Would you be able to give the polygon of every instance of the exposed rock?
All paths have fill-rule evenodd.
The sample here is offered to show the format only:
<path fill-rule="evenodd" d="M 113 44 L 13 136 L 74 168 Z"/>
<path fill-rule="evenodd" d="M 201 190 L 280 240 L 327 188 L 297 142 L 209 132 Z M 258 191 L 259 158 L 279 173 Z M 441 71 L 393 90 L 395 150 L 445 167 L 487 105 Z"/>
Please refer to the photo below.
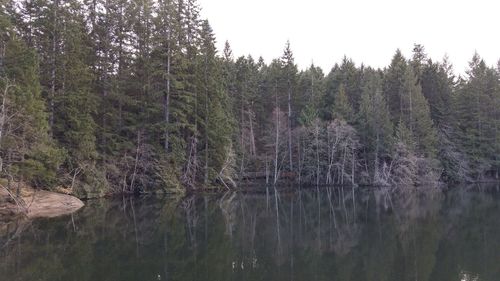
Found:
<path fill-rule="evenodd" d="M 51 217 L 55 217 L 72 213 L 84 206 L 84 203 L 79 199 L 73 196 L 64 194 L 40 190 L 26 189 L 24 188 L 19 192 L 13 195 L 18 196 L 14 201 L 5 188 L 0 187 L 0 217 L 13 216 L 23 214 L 28 218 Z"/>

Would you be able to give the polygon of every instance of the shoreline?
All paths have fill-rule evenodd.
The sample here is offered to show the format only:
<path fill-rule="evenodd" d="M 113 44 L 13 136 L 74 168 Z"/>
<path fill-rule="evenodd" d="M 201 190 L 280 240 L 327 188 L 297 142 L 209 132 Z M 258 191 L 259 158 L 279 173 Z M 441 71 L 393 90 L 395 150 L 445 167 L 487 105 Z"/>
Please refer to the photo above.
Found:
<path fill-rule="evenodd" d="M 8 191 L 5 187 L 0 185 L 0 221 L 9 221 L 21 217 L 28 219 L 45 218 L 51 218 L 70 214 L 76 212 L 85 205 L 84 201 L 89 200 L 84 198 L 81 199 L 73 195 L 57 192 L 43 190 L 39 190 L 23 185 L 18 190 Z M 238 188 L 232 189 L 228 189 L 223 187 L 211 188 L 202 188 L 186 192 L 182 195 L 187 196 L 195 194 L 214 193 L 221 194 L 229 191 L 233 191 L 247 193 L 259 193 L 276 188 L 282 191 L 289 191 L 297 189 L 296 185 L 288 183 L 276 186 L 270 185 L 265 188 L 266 184 L 258 184 L 258 187 L 252 184 L 244 184 Z M 113 198 L 119 196 L 125 196 L 144 195 L 158 193 L 153 191 L 154 192 L 130 193 L 109 193 L 99 198 Z M 468 184 L 466 185 L 489 184 L 500 183 L 500 181 L 483 181 Z M 316 188 L 316 186 L 305 184 L 300 187 L 306 189 Z M 374 185 L 365 185 L 356 187 L 368 188 L 378 187 Z M 167 192 L 158 192 L 165 194 L 170 194 Z M 348 188 L 352 186 L 345 185 L 344 187 Z M 318 187 L 323 187 L 327 185 L 321 185 Z M 174 194 L 180 195 L 177 193 L 169 193 Z"/>

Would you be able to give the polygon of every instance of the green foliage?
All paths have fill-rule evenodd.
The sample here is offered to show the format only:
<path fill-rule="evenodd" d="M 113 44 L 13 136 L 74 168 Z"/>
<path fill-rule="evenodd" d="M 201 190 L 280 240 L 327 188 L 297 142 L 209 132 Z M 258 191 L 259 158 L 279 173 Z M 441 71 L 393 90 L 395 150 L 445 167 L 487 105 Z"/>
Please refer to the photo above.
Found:
<path fill-rule="evenodd" d="M 324 100 L 322 106 L 323 114 L 323 118 L 327 120 L 332 119 L 330 105 L 335 104 L 337 95 L 342 84 L 344 88 L 349 102 L 354 110 L 358 110 L 361 99 L 362 87 L 362 68 L 357 68 L 352 60 L 344 57 L 340 65 L 336 64 L 330 72 L 325 78 L 325 93 L 323 96 Z"/>
<path fill-rule="evenodd" d="M 412 151 L 415 151 L 415 142 L 414 137 L 412 131 L 408 128 L 406 126 L 403 121 L 399 120 L 401 121 L 397 124 L 395 136 L 396 141 L 402 144 L 407 148 Z"/>
<path fill-rule="evenodd" d="M 367 70 L 360 108 L 357 119 L 357 126 L 367 163 L 368 166 L 372 167 L 374 180 L 378 178 L 380 165 L 389 158 L 392 151 L 394 128 L 386 101 L 381 91 L 381 78 L 379 73 L 371 70 Z"/>
<path fill-rule="evenodd" d="M 469 65 L 468 78 L 460 83 L 458 93 L 456 97 L 456 104 L 455 115 L 458 122 L 458 129 L 460 133 L 460 141 L 464 148 L 470 162 L 471 167 L 475 177 L 481 179 L 486 173 L 498 174 L 498 158 L 499 148 L 498 144 L 499 136 L 498 132 L 499 124 L 499 75 L 496 70 L 487 67 L 484 61 L 476 53 Z"/>
<path fill-rule="evenodd" d="M 500 169 L 500 70 L 489 67 L 475 54 L 466 78 L 457 80 L 448 61 L 432 62 L 421 45 L 415 45 L 412 58 L 408 61 L 398 49 L 389 66 L 382 70 L 357 65 L 346 57 L 326 74 L 314 65 L 300 72 L 288 41 L 281 57 L 266 64 L 262 58 L 255 59 L 250 56 L 234 58 L 228 42 L 218 55 L 215 36 L 208 22 L 200 18 L 200 8 L 195 0 L 148 1 L 126 0 L 93 1 L 57 0 L 18 1 L 17 9 L 5 1 L 0 3 L 0 88 L 5 108 L 0 111 L 6 123 L 1 125 L 0 146 L 3 173 L 22 178 L 39 186 L 73 185 L 81 197 L 97 196 L 109 192 L 186 191 L 233 182 L 233 178 L 245 178 L 250 174 L 268 177 L 273 161 L 277 178 L 284 171 L 289 180 L 341 183 L 346 176 L 356 185 L 356 175 L 361 174 L 365 182 L 388 183 L 396 170 L 388 168 L 397 161 L 401 174 L 408 168 L 417 175 L 425 171 L 432 175 L 443 166 L 442 179 L 458 181 L 498 177 Z"/>
<path fill-rule="evenodd" d="M 403 98 L 405 94 L 405 74 L 409 72 L 407 72 L 407 63 L 400 50 L 398 49 L 392 60 L 390 65 L 384 74 L 383 89 L 384 94 L 387 100 L 393 123 L 397 123 L 403 116 Z"/>
<path fill-rule="evenodd" d="M 25 160 L 17 166 L 18 172 L 22 179 L 24 179 L 39 187 L 55 187 L 59 181 L 57 172 L 59 171 L 67 156 L 64 150 L 51 146 L 39 145 L 30 151 Z"/>
<path fill-rule="evenodd" d="M 406 123 L 415 138 L 416 144 L 417 142 L 418 151 L 427 157 L 432 158 L 435 156 L 436 139 L 436 133 L 433 122 L 431 118 L 430 110 L 427 101 L 421 92 L 421 88 L 416 80 L 417 78 L 413 72 L 408 68 L 406 73 L 405 80 L 406 86 L 405 90 L 408 95 L 404 97 L 407 105 L 406 113 L 407 117 L 402 120 L 408 120 Z"/>
<path fill-rule="evenodd" d="M 318 114 L 318 110 L 313 106 L 308 104 L 302 111 L 299 120 L 300 124 L 304 126 L 308 126 L 315 120 L 319 117 Z"/>
<path fill-rule="evenodd" d="M 298 74 L 297 89 L 297 93 L 294 104 L 297 112 L 302 112 L 308 108 L 311 108 L 317 111 L 318 116 L 320 114 L 323 106 L 322 103 L 324 99 L 325 90 L 324 89 L 324 76 L 323 72 L 321 68 L 317 67 L 312 64 L 307 70 L 303 71 Z M 301 115 L 299 113 L 298 117 L 300 122 Z"/>
<path fill-rule="evenodd" d="M 38 73 L 38 62 L 35 52 L 28 47 L 12 33 L 4 40 L 5 56 L 3 60 L 3 71 L 0 83 L 4 107 L 1 113 L 3 117 L 2 132 L 0 143 L 0 149 L 2 157 L 2 175 L 18 177 L 37 186 L 46 187 L 54 185 L 57 181 L 57 173 L 65 157 L 64 150 L 55 147 L 48 134 L 47 116 L 44 102 L 41 97 Z"/>
<path fill-rule="evenodd" d="M 353 111 L 346 94 L 345 88 L 343 84 L 339 85 L 339 90 L 337 96 L 336 96 L 333 108 L 332 113 L 331 115 L 335 118 L 340 118 L 346 120 L 352 120 L 353 116 Z"/>

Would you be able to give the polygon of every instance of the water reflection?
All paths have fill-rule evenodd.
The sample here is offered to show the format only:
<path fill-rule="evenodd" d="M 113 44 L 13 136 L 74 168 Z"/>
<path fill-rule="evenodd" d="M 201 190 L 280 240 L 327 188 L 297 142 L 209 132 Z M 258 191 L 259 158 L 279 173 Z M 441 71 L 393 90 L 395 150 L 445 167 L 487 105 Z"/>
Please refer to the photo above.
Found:
<path fill-rule="evenodd" d="M 386 280 L 497 280 L 500 275 L 500 197 L 497 188 L 456 188 L 444 193 L 431 188 L 420 192 L 410 191 L 394 194 L 382 189 L 358 190 L 335 188 L 300 189 L 293 191 L 278 191 L 272 187 L 260 194 L 229 193 L 222 195 L 193 196 L 181 199 L 167 198 L 133 198 L 93 201 L 75 215 L 58 219 L 23 222 L 4 223 L 0 228 L 0 275 L 8 280 L 340 280 L 353 281 Z"/>

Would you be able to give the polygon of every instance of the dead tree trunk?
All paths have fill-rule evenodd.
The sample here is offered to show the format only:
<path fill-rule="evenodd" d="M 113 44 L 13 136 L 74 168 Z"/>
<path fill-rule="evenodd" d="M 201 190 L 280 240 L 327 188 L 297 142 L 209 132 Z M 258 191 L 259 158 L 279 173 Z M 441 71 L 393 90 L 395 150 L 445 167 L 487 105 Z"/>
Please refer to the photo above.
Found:
<path fill-rule="evenodd" d="M 7 118 L 6 105 L 8 97 L 8 93 L 11 87 L 12 88 L 16 86 L 10 82 L 8 78 L 4 78 L 4 84 L 5 84 L 1 99 L 0 112 L 0 148 L 1 146 L 1 141 L 5 134 L 5 123 Z"/>
<path fill-rule="evenodd" d="M 130 184 L 129 188 L 129 192 L 133 190 L 137 173 L 138 166 L 140 154 L 141 152 L 141 132 L 140 129 L 137 133 L 137 141 L 135 159 L 134 164 L 134 168 Z"/>
<path fill-rule="evenodd" d="M 249 118 L 250 134 L 251 154 L 254 158 L 256 155 L 256 150 L 255 135 L 253 127 L 253 121 L 254 115 L 252 110 L 249 110 L 248 113 Z"/>
<path fill-rule="evenodd" d="M 355 185 L 355 152 L 354 148 L 351 148 L 352 157 L 351 172 L 351 180 L 353 185 Z"/>
<path fill-rule="evenodd" d="M 4 73 L 4 65 L 5 53 L 6 43 L 1 37 L 0 39 L 0 75 L 3 75 Z"/>

